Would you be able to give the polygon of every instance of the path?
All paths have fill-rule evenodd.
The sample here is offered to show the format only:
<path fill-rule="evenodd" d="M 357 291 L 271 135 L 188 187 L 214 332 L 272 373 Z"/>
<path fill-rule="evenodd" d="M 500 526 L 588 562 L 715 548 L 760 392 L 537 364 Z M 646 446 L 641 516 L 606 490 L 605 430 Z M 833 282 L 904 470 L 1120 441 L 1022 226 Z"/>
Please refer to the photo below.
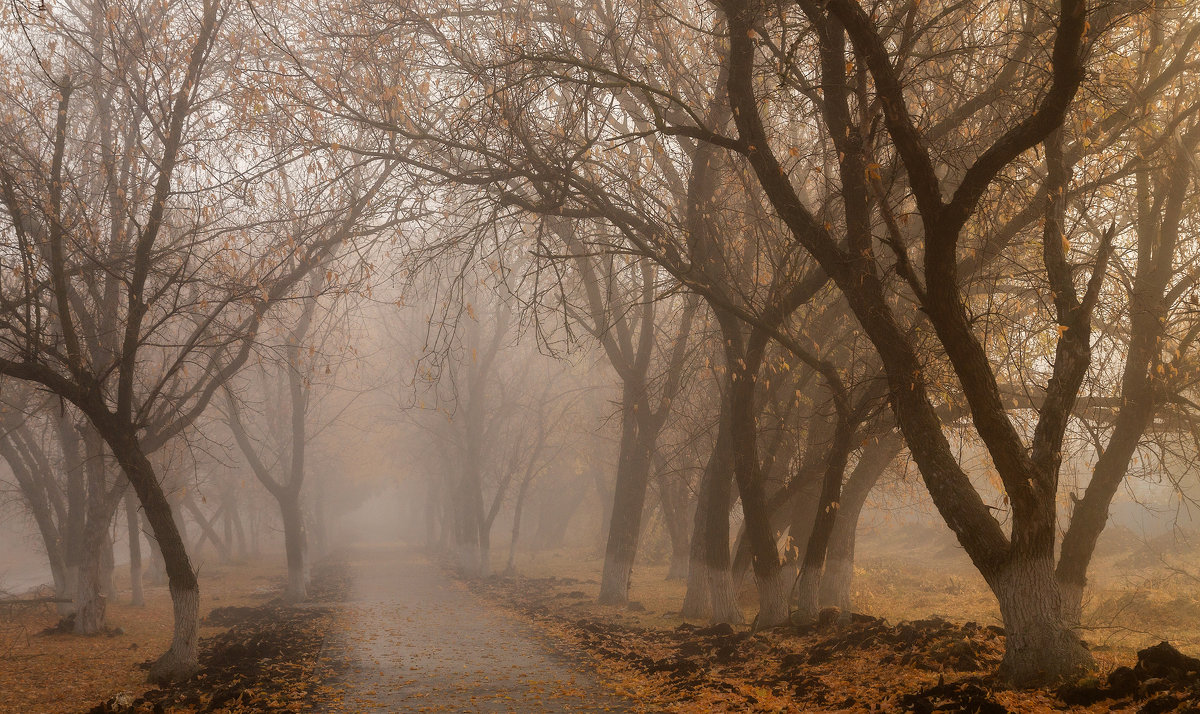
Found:
<path fill-rule="evenodd" d="M 536 628 L 476 596 L 414 550 L 374 548 L 351 551 L 352 592 L 341 614 L 342 630 L 328 645 L 328 652 L 342 674 L 338 685 L 344 696 L 337 712 L 620 712 L 633 710 L 629 703 L 606 691 L 598 682 L 592 665 L 554 648 Z"/>

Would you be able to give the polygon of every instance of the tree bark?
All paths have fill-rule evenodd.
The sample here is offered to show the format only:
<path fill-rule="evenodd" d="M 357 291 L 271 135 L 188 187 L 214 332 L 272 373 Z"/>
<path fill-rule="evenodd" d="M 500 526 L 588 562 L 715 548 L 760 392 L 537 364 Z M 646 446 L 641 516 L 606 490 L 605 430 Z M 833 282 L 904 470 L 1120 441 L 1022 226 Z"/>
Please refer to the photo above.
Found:
<path fill-rule="evenodd" d="M 992 579 L 990 584 L 998 599 L 1006 635 L 1006 648 L 1000 671 L 1001 677 L 1017 686 L 1038 686 L 1053 683 L 1095 666 L 1093 659 L 1065 617 L 1060 589 L 1055 578 L 1053 557 L 1042 555 L 1036 556 L 1015 557 L 1009 567 Z"/>
<path fill-rule="evenodd" d="M 123 430 L 113 423 L 97 424 L 137 494 L 164 560 L 172 600 L 174 624 L 172 642 L 167 652 L 152 664 L 149 675 L 151 682 L 162 683 L 182 680 L 192 675 L 198 668 L 199 585 L 169 503 L 149 460 L 143 452 L 132 430 Z"/>
<path fill-rule="evenodd" d="M 131 605 L 138 607 L 145 606 L 142 572 L 141 537 L 140 520 L 137 509 L 136 496 L 132 490 L 127 490 L 124 499 L 124 505 L 127 517 L 127 527 L 129 543 L 129 559 L 131 594 Z"/>
<path fill-rule="evenodd" d="M 633 566 L 637 550 L 650 473 L 652 440 L 647 444 L 647 435 L 643 434 L 637 413 L 644 390 L 632 380 L 626 380 L 622 404 L 623 425 L 614 495 L 599 596 L 600 604 L 622 606 L 627 604 Z"/>
<path fill-rule="evenodd" d="M 603 567 L 599 600 L 601 604 L 622 606 L 627 604 L 634 561 L 636 557 L 649 478 L 649 459 L 639 454 L 632 455 L 623 468 L 618 470 L 611 520 Z"/>
<path fill-rule="evenodd" d="M 308 599 L 305 557 L 306 545 L 306 537 L 299 493 L 290 491 L 280 499 L 280 505 L 284 531 L 285 547 L 288 571 L 288 582 L 284 598 L 290 602 L 301 602 Z"/>
<path fill-rule="evenodd" d="M 530 469 L 523 480 L 518 490 L 514 510 L 510 544 L 505 573 L 515 573 L 515 554 L 519 540 L 521 523 L 523 515 L 524 507 L 530 486 L 536 474 L 536 470 Z"/>
<path fill-rule="evenodd" d="M 103 441 L 98 433 L 89 426 L 81 432 L 85 458 L 83 469 L 86 481 L 86 508 L 76 582 L 74 632 L 89 635 L 102 632 L 106 624 L 105 618 L 113 568 L 112 543 L 110 529 L 116 509 L 125 486 L 120 483 L 111 494 L 108 487 Z"/>
<path fill-rule="evenodd" d="M 83 635 L 99 634 L 105 628 L 105 622 L 107 599 L 103 592 L 103 580 L 102 551 L 108 545 L 104 532 L 93 523 L 89 523 L 89 527 L 85 530 L 76 582 L 74 632 Z"/>
<path fill-rule="evenodd" d="M 723 399 L 721 422 L 718 427 L 718 435 L 710 461 L 712 478 L 704 498 L 706 504 L 704 515 L 704 554 L 703 575 L 710 607 L 710 621 L 714 623 L 742 624 L 744 618 L 736 600 L 736 589 L 731 569 L 730 536 L 730 516 L 733 505 L 733 484 L 734 478 L 732 430 L 730 404 L 727 394 Z"/>
<path fill-rule="evenodd" d="M 857 418 L 849 414 L 839 414 L 834 436 L 829 452 L 812 529 L 806 544 L 798 578 L 795 587 L 795 617 L 801 622 L 815 621 L 819 611 L 819 587 L 825 563 L 828 543 L 840 506 L 842 483 L 849 456 L 854 447 L 853 440 L 859 425 Z"/>
<path fill-rule="evenodd" d="M 771 527 L 761 464 L 758 451 L 755 397 L 757 374 L 762 361 L 766 340 L 753 336 L 748 350 L 740 327 L 734 325 L 730 318 L 721 321 L 726 353 L 726 367 L 730 375 L 731 452 L 734 476 L 742 504 L 746 537 L 750 544 L 759 598 L 759 613 L 756 619 L 756 628 L 769 628 L 784 624 L 788 621 L 788 585 L 779 556 L 778 545 Z"/>
<path fill-rule="evenodd" d="M 685 619 L 697 619 L 709 617 L 711 612 L 707 576 L 707 566 L 706 529 L 709 493 L 713 477 L 713 456 L 711 456 L 702 475 L 699 486 L 696 507 L 693 514 L 692 533 L 689 546 L 688 570 L 686 582 L 686 589 L 681 614 Z"/>
<path fill-rule="evenodd" d="M 671 580 L 686 579 L 689 570 L 690 544 L 688 537 L 688 504 L 686 485 L 676 480 L 668 480 L 660 477 L 659 492 L 662 514 L 671 545 L 671 555 L 666 579 Z"/>
<path fill-rule="evenodd" d="M 850 613 L 852 607 L 851 592 L 854 570 L 854 559 L 857 525 L 868 495 L 880 477 L 902 446 L 902 439 L 892 431 L 866 447 L 847 481 L 828 544 L 826 562 L 819 589 L 819 603 L 821 607 L 836 607 L 844 614 Z"/>

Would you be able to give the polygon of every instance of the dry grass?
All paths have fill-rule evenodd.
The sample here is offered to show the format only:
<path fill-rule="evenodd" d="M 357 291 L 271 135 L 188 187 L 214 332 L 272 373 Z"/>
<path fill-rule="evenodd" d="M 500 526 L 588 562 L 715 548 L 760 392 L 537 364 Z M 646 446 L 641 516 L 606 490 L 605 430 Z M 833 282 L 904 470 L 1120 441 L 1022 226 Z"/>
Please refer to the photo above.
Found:
<path fill-rule="evenodd" d="M 129 592 L 119 589 L 117 599 L 108 606 L 108 625 L 124 630 L 124 635 L 112 636 L 42 635 L 41 631 L 56 624 L 58 619 L 51 606 L 16 609 L 10 618 L 8 608 L 0 608 L 0 713 L 38 713 L 80 712 L 119 692 L 140 693 L 146 689 L 146 672 L 137 665 L 161 654 L 169 645 L 172 628 L 171 604 L 166 586 L 146 586 L 146 607 L 136 608 L 128 605 Z M 208 565 L 200 570 L 201 616 L 217 607 L 233 605 L 258 605 L 279 594 L 286 572 L 280 557 L 227 566 Z M 201 626 L 201 638 L 225 629 Z M 118 582 L 127 573 L 118 571 Z"/>
<path fill-rule="evenodd" d="M 1192 655 L 1200 652 L 1200 551 L 1185 538 L 1173 534 L 1148 541 L 1112 528 L 1101 540 L 1090 574 L 1091 585 L 1085 596 L 1084 638 L 1090 642 L 1103 670 L 1133 661 L 1137 650 L 1166 639 Z M 897 622 L 939 616 L 952 621 L 1002 625 L 994 596 L 947 529 L 938 525 L 910 525 L 865 527 L 859 538 L 853 596 L 855 610 Z M 644 612 L 591 605 L 593 614 L 615 622 L 670 629 L 684 621 L 678 614 L 686 588 L 683 580 L 666 581 L 667 564 L 637 562 L 629 598 L 647 608 Z M 593 549 L 518 554 L 516 571 L 530 577 L 569 577 L 580 581 L 579 589 L 594 597 L 598 590 L 603 557 Z M 738 595 L 748 622 L 757 609 L 752 578 L 748 578 Z"/>

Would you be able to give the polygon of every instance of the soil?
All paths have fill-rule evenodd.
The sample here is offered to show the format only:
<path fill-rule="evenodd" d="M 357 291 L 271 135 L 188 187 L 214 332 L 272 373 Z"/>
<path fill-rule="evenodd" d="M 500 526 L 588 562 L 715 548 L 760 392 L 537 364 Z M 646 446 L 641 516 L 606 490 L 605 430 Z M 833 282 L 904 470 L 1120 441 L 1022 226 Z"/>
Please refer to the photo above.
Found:
<path fill-rule="evenodd" d="M 315 570 L 310 601 L 302 606 L 289 606 L 277 599 L 260 606 L 233 606 L 216 608 L 204 618 L 203 624 L 230 628 L 200 641 L 200 671 L 190 679 L 168 687 L 150 689 L 136 698 L 127 694 L 111 698 L 91 708 L 89 714 L 139 714 L 175 711 L 212 712 L 309 711 L 318 706 L 322 690 L 319 683 L 327 676 L 318 665 L 322 648 L 334 622 L 332 609 L 321 604 L 337 602 L 345 597 L 347 586 L 345 567 L 338 561 L 332 561 Z M 146 661 L 142 666 L 148 670 L 151 661 Z"/>
<path fill-rule="evenodd" d="M 1013 691 L 1002 687 L 993 676 L 1004 654 L 1003 628 L 934 618 L 891 624 L 880 618 L 857 614 L 822 618 L 821 623 L 755 633 L 728 625 L 702 626 L 686 623 L 671 629 L 631 625 L 619 612 L 610 617 L 590 602 L 579 581 L 571 578 L 495 578 L 471 584 L 472 590 L 511 607 L 601 660 L 604 668 L 625 673 L 628 686 L 649 695 L 661 709 L 673 711 L 850 711 L 961 712 L 984 714 L 1033 711 L 1136 711 L 1144 713 L 1200 711 L 1200 660 L 1182 654 L 1165 642 L 1139 652 L 1136 666 L 1117 667 L 1104 676 L 1090 676 L 1057 689 Z"/>

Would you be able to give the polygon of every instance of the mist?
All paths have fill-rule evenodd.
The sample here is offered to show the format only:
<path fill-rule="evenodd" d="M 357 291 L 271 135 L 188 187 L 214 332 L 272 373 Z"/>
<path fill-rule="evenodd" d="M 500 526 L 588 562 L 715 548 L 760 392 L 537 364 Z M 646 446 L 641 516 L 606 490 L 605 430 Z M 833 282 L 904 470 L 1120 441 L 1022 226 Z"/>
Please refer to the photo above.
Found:
<path fill-rule="evenodd" d="M 1186 2 L 1055 0 L 712 2 L 291 2 L 85 0 L 0 7 L 0 590 L 0 711 L 536 711 L 1019 711 L 1100 706 L 1162 712 L 1200 707 L 1199 408 L 1198 8 Z"/>

